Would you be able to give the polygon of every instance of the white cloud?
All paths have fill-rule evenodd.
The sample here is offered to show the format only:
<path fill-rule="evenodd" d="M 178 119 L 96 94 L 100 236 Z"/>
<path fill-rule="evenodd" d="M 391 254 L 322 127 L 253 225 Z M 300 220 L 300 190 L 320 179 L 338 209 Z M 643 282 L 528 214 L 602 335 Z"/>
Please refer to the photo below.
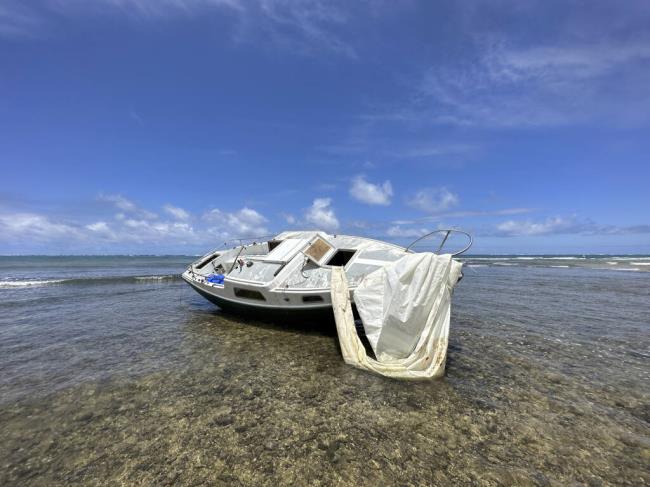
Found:
<path fill-rule="evenodd" d="M 149 222 L 148 222 L 144 220 L 126 219 L 125 221 L 124 219 L 124 225 L 130 228 L 136 229 L 139 228 L 147 228 L 150 226 Z"/>
<path fill-rule="evenodd" d="M 336 190 L 338 185 L 334 183 L 330 183 L 324 182 L 325 183 L 320 183 L 314 187 L 316 190 L 322 192 L 330 192 Z"/>
<path fill-rule="evenodd" d="M 399 225 L 395 225 L 387 228 L 386 234 L 391 237 L 400 238 L 418 238 L 430 232 L 430 230 L 423 228 L 405 228 Z"/>
<path fill-rule="evenodd" d="M 311 207 L 306 212 L 305 217 L 307 221 L 315 226 L 319 229 L 322 229 L 328 231 L 337 231 L 340 225 L 334 211 L 331 207 L 331 198 L 318 198 L 314 199 Z"/>
<path fill-rule="evenodd" d="M 216 208 L 211 210 L 204 215 L 204 219 L 211 224 L 210 231 L 221 238 L 227 239 L 232 238 L 257 237 L 265 236 L 270 233 L 266 225 L 268 219 L 255 210 L 247 207 L 245 207 L 235 212 L 225 212 Z"/>
<path fill-rule="evenodd" d="M 158 218 L 158 215 L 152 212 L 137 206 L 134 202 L 119 194 L 100 194 L 97 200 L 112 204 L 118 209 L 130 214 L 143 218 L 152 220 Z"/>
<path fill-rule="evenodd" d="M 91 0 L 45 0 L 34 2 L 28 7 L 18 0 L 4 0 L 5 4 L 0 6 L 0 35 L 14 38 L 32 35 L 45 25 L 53 23 L 61 16 L 84 16 L 92 17 L 116 13 L 149 21 L 165 20 L 171 17 L 204 17 L 211 14 L 228 16 L 228 23 L 232 26 L 230 34 L 236 42 L 262 42 L 264 46 L 272 45 L 296 54 L 311 54 L 315 51 L 328 51 L 350 58 L 356 58 L 357 54 L 352 46 L 344 40 L 338 29 L 349 21 L 351 8 L 349 4 L 315 0 L 290 1 L 282 0 Z"/>
<path fill-rule="evenodd" d="M 409 225 L 426 222 L 439 221 L 444 218 L 460 218 L 483 217 L 519 215 L 529 213 L 536 211 L 535 209 L 531 208 L 517 207 L 519 208 L 508 208 L 493 210 L 471 210 L 447 211 L 424 217 L 407 220 L 403 219 L 391 221 L 390 223 L 396 225 Z"/>
<path fill-rule="evenodd" d="M 440 143 L 433 145 L 418 145 L 414 147 L 405 147 L 404 149 L 390 152 L 389 154 L 399 159 L 408 158 L 437 158 L 441 156 L 449 156 L 461 154 L 466 155 L 476 151 L 475 145 L 464 144 Z"/>
<path fill-rule="evenodd" d="M 282 213 L 282 216 L 285 220 L 287 224 L 291 225 L 295 225 L 297 222 L 297 220 L 295 216 L 291 214 L 286 213 Z"/>
<path fill-rule="evenodd" d="M 137 111 L 133 109 L 130 109 L 128 113 L 129 117 L 138 124 L 142 126 L 143 124 L 144 126 L 144 121 L 143 119 Z"/>
<path fill-rule="evenodd" d="M 470 125 L 496 127 L 556 126 L 594 122 L 622 122 L 635 123 L 648 119 L 648 110 L 640 110 L 638 105 L 629 105 L 624 100 L 647 100 L 650 93 L 646 82 L 641 81 L 648 76 L 648 70 L 640 68 L 646 74 L 638 77 L 635 83 L 626 83 L 624 89 L 617 75 L 650 59 L 650 42 L 619 42 L 579 44 L 574 43 L 516 48 L 504 42 L 492 42 L 481 39 L 477 62 L 471 61 L 464 65 L 431 68 L 416 85 L 417 102 L 394 112 L 394 116 L 447 125 Z"/>
<path fill-rule="evenodd" d="M 106 5 L 114 7 L 126 13 L 137 14 L 144 17 L 156 18 L 180 13 L 189 14 L 212 7 L 226 7 L 237 10 L 243 9 L 244 2 L 240 0 L 95 0 L 96 5 Z"/>
<path fill-rule="evenodd" d="M 91 231 L 93 235 L 112 239 L 121 242 L 133 242 L 145 244 L 159 244 L 174 241 L 177 243 L 194 243 L 200 240 L 193 227 L 187 223 L 159 221 L 154 221 L 143 219 L 128 218 L 120 219 L 116 219 L 112 225 L 102 221 L 85 226 L 85 228 Z"/>
<path fill-rule="evenodd" d="M 486 233 L 489 235 L 506 236 L 532 236 L 566 234 L 597 235 L 613 235 L 646 234 L 650 233 L 650 225 L 645 224 L 629 226 L 620 226 L 600 224 L 588 219 L 580 219 L 575 216 L 564 217 L 558 216 L 550 217 L 542 221 L 536 221 L 526 220 L 522 221 L 508 220 L 497 225 L 495 231 Z"/>
<path fill-rule="evenodd" d="M 185 210 L 179 207 L 177 207 L 167 204 L 163 208 L 169 215 L 178 220 L 190 220 L 190 214 Z"/>
<path fill-rule="evenodd" d="M 486 58 L 486 62 L 494 79 L 506 81 L 518 81 L 528 79 L 543 79 L 552 83 L 562 82 L 569 79 L 588 79 L 604 75 L 622 65 L 631 62 L 650 58 L 650 43 L 611 44 L 595 45 L 556 45 L 538 46 L 526 49 L 506 49 L 498 50 L 492 55 Z"/>
<path fill-rule="evenodd" d="M 101 220 L 86 224 L 78 223 L 65 223 L 40 214 L 30 213 L 2 213 L 0 217 L 0 242 L 8 248 L 24 249 L 39 248 L 48 251 L 55 248 L 64 253 L 99 247 L 103 249 L 107 243 L 118 245 L 132 244 L 145 245 L 142 249 L 146 252 L 161 245 L 175 246 L 180 245 L 207 243 L 209 239 L 196 233 L 191 225 L 184 223 L 130 218 L 116 219 L 111 222 Z"/>
<path fill-rule="evenodd" d="M 10 38 L 19 38 L 32 37 L 35 32 L 42 28 L 42 24 L 41 19 L 32 12 L 26 5 L 8 0 L 5 0 L 4 4 L 0 5 L 0 36 Z"/>
<path fill-rule="evenodd" d="M 370 205 L 379 205 L 386 206 L 390 204 L 393 193 L 392 185 L 388 180 L 381 184 L 376 184 L 366 181 L 362 174 L 353 178 L 349 191 L 350 195 L 357 200 Z"/>
<path fill-rule="evenodd" d="M 99 221 L 94 223 L 86 225 L 85 228 L 94 234 L 98 236 L 103 237 L 110 239 L 115 239 L 116 235 L 107 223 L 103 221 Z"/>
<path fill-rule="evenodd" d="M 16 238 L 33 239 L 40 241 L 54 239 L 73 239 L 81 235 L 80 230 L 76 227 L 65 223 L 55 222 L 45 216 L 32 213 L 12 213 L 8 214 L 0 214 L 0 237 L 8 240 Z"/>
<path fill-rule="evenodd" d="M 109 230 L 109 228 L 106 222 L 100 221 L 95 223 L 86 225 L 86 228 L 92 231 L 97 232 L 104 232 L 108 230 Z"/>
<path fill-rule="evenodd" d="M 111 222 L 101 220 L 86 224 L 74 223 L 64 223 L 42 215 L 33 213 L 1 213 L 0 218 L 0 243 L 7 248 L 23 249 L 27 250 L 37 248 L 48 251 L 55 249 L 63 253 L 74 252 L 84 249 L 106 248 L 105 245 L 124 246 L 135 245 L 146 253 L 161 247 L 169 248 L 190 245 L 196 246 L 215 245 L 215 237 L 221 238 L 223 233 L 216 235 L 208 229 L 196 231 L 193 226 L 185 222 L 152 220 L 133 218 L 116 219 Z M 250 222 L 259 221 L 259 215 L 255 216 L 249 212 L 244 212 L 239 215 Z"/>
<path fill-rule="evenodd" d="M 137 206 L 132 202 L 126 198 L 120 195 L 116 194 L 110 194 L 106 195 L 101 193 L 98 197 L 99 200 L 111 203 L 118 208 L 124 211 L 133 212 L 137 210 Z"/>
<path fill-rule="evenodd" d="M 343 40 L 342 36 L 337 33 L 337 27 L 344 25 L 348 22 L 350 15 L 350 5 L 343 3 L 344 9 L 334 2 L 322 0 L 306 0 L 299 2 L 280 0 L 262 0 L 253 4 L 258 6 L 255 13 L 257 17 L 256 29 L 264 32 L 273 43 L 301 54 L 311 54 L 315 48 L 324 49 L 351 58 L 356 58 L 357 54 L 354 48 Z"/>
<path fill-rule="evenodd" d="M 509 220 L 497 225 L 497 230 L 500 234 L 512 236 L 520 236 L 543 235 L 553 233 L 559 233 L 567 230 L 575 225 L 574 222 L 558 217 L 553 217 L 542 222 L 520 221 Z"/>
<path fill-rule="evenodd" d="M 184 221 L 157 219 L 153 220 L 126 215 L 110 220 L 95 220 L 88 223 L 68 219 L 64 220 L 31 212 L 0 210 L 0 249 L 17 253 L 67 253 L 116 251 L 120 252 L 149 253 L 161 251 L 186 252 L 192 250 L 200 251 L 229 239 L 240 237 L 259 237 L 269 234 L 267 219 L 254 209 L 245 207 L 233 212 L 225 212 L 216 208 L 197 221 L 198 228 Z M 566 217 L 557 216 L 541 220 L 507 220 L 493 227 L 477 231 L 479 235 L 507 237 L 567 234 L 592 235 L 650 235 L 650 225 L 618 226 L 600 224 L 573 216 Z M 340 225 L 328 198 L 316 198 L 306 212 L 306 221 L 318 229 L 335 232 Z M 396 221 L 383 232 L 384 236 L 415 239 L 428 232 L 423 219 Z M 386 225 L 360 221 L 350 223 L 351 226 L 365 232 L 373 228 L 380 232 Z M 518 214 L 523 209 L 505 209 L 502 214 Z"/>
<path fill-rule="evenodd" d="M 412 207 L 428 213 L 435 213 L 442 212 L 459 204 L 459 197 L 444 187 L 440 187 L 438 188 L 428 188 L 420 190 L 414 195 L 407 199 L 407 203 Z"/>
<path fill-rule="evenodd" d="M 459 217 L 484 216 L 494 216 L 515 215 L 529 213 L 536 210 L 532 208 L 518 207 L 512 208 L 507 208 L 495 210 L 473 211 L 460 211 L 449 213 L 448 216 Z"/>
<path fill-rule="evenodd" d="M 99 219 L 88 222 L 64 222 L 38 213 L 0 211 L 0 248 L 21 252 L 29 251 L 69 253 L 103 251 L 115 249 L 147 253 L 161 249 L 173 249 L 177 251 L 200 250 L 207 246 L 212 247 L 229 238 L 267 235 L 269 231 L 266 227 L 267 219 L 255 210 L 245 207 L 235 212 L 224 212 L 216 209 L 208 213 L 202 220 L 197 220 L 201 227 L 195 228 L 189 221 L 178 219 L 190 215 L 177 207 L 166 205 L 164 210 L 172 217 L 167 220 L 159 218 L 147 218 L 147 213 L 126 197 L 119 195 L 103 195 L 101 199 L 123 210 L 112 220 Z"/>

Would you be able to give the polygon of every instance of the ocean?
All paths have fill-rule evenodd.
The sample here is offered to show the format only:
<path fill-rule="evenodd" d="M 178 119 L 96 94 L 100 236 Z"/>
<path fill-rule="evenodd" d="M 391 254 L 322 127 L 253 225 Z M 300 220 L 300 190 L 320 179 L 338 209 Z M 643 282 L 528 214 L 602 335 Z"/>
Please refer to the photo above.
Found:
<path fill-rule="evenodd" d="M 650 481 L 650 256 L 512 256 L 465 257 L 464 277 L 454 291 L 446 377 L 426 383 L 401 382 L 372 375 L 343 364 L 333 324 L 256 322 L 224 314 L 189 288 L 178 276 L 195 256 L 0 257 L 0 485 L 132 485 L 335 485 L 649 485 Z"/>

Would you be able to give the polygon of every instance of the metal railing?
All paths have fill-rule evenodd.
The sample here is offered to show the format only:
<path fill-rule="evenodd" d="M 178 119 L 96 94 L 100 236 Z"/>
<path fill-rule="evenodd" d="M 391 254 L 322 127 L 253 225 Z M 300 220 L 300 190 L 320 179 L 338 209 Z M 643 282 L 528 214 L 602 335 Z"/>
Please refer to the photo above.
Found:
<path fill-rule="evenodd" d="M 473 243 L 473 239 L 471 235 L 465 231 L 453 229 L 440 229 L 428 233 L 420 237 L 411 243 L 406 249 L 408 251 L 415 246 L 415 244 L 427 238 L 434 234 L 439 233 L 443 233 L 445 234 L 438 248 L 434 253 L 437 254 L 442 250 L 449 237 L 453 233 L 458 233 L 464 235 L 469 239 L 469 243 L 463 248 L 459 251 L 453 253 L 450 255 L 455 256 L 460 255 L 465 252 L 471 247 Z"/>

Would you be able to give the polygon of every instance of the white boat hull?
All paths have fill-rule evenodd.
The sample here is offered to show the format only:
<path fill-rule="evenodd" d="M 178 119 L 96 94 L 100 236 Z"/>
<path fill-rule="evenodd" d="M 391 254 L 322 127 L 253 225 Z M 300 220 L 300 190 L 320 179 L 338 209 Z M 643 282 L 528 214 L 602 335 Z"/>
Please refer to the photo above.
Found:
<path fill-rule="evenodd" d="M 229 299 L 207 286 L 189 280 L 184 278 L 196 292 L 225 312 L 262 320 L 275 320 L 323 322 L 333 321 L 334 317 L 331 304 L 318 305 L 276 306 L 252 303 L 243 300 Z"/>
<path fill-rule="evenodd" d="M 226 311 L 249 314 L 265 317 L 277 316 L 290 317 L 315 316 L 333 318 L 331 302 L 330 279 L 331 271 L 334 266 L 343 267 L 351 280 L 351 298 L 356 287 L 355 282 L 391 261 L 395 261 L 407 253 L 404 248 L 391 244 L 361 237 L 335 236 L 319 232 L 284 232 L 271 241 L 214 252 L 203 257 L 189 267 L 181 276 L 200 294 Z"/>

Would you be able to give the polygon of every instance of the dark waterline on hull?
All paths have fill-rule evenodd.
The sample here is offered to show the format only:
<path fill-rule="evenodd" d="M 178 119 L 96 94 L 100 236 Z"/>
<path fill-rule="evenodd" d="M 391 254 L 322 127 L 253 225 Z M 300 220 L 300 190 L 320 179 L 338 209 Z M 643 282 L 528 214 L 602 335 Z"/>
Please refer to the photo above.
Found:
<path fill-rule="evenodd" d="M 251 319 L 263 321 L 280 322 L 286 321 L 296 324 L 306 324 L 313 323 L 324 324 L 330 326 L 334 326 L 334 316 L 331 306 L 314 309 L 296 309 L 290 310 L 249 306 L 220 298 L 208 293 L 197 287 L 190 284 L 191 288 L 204 298 L 215 305 L 224 312 L 243 319 Z"/>

